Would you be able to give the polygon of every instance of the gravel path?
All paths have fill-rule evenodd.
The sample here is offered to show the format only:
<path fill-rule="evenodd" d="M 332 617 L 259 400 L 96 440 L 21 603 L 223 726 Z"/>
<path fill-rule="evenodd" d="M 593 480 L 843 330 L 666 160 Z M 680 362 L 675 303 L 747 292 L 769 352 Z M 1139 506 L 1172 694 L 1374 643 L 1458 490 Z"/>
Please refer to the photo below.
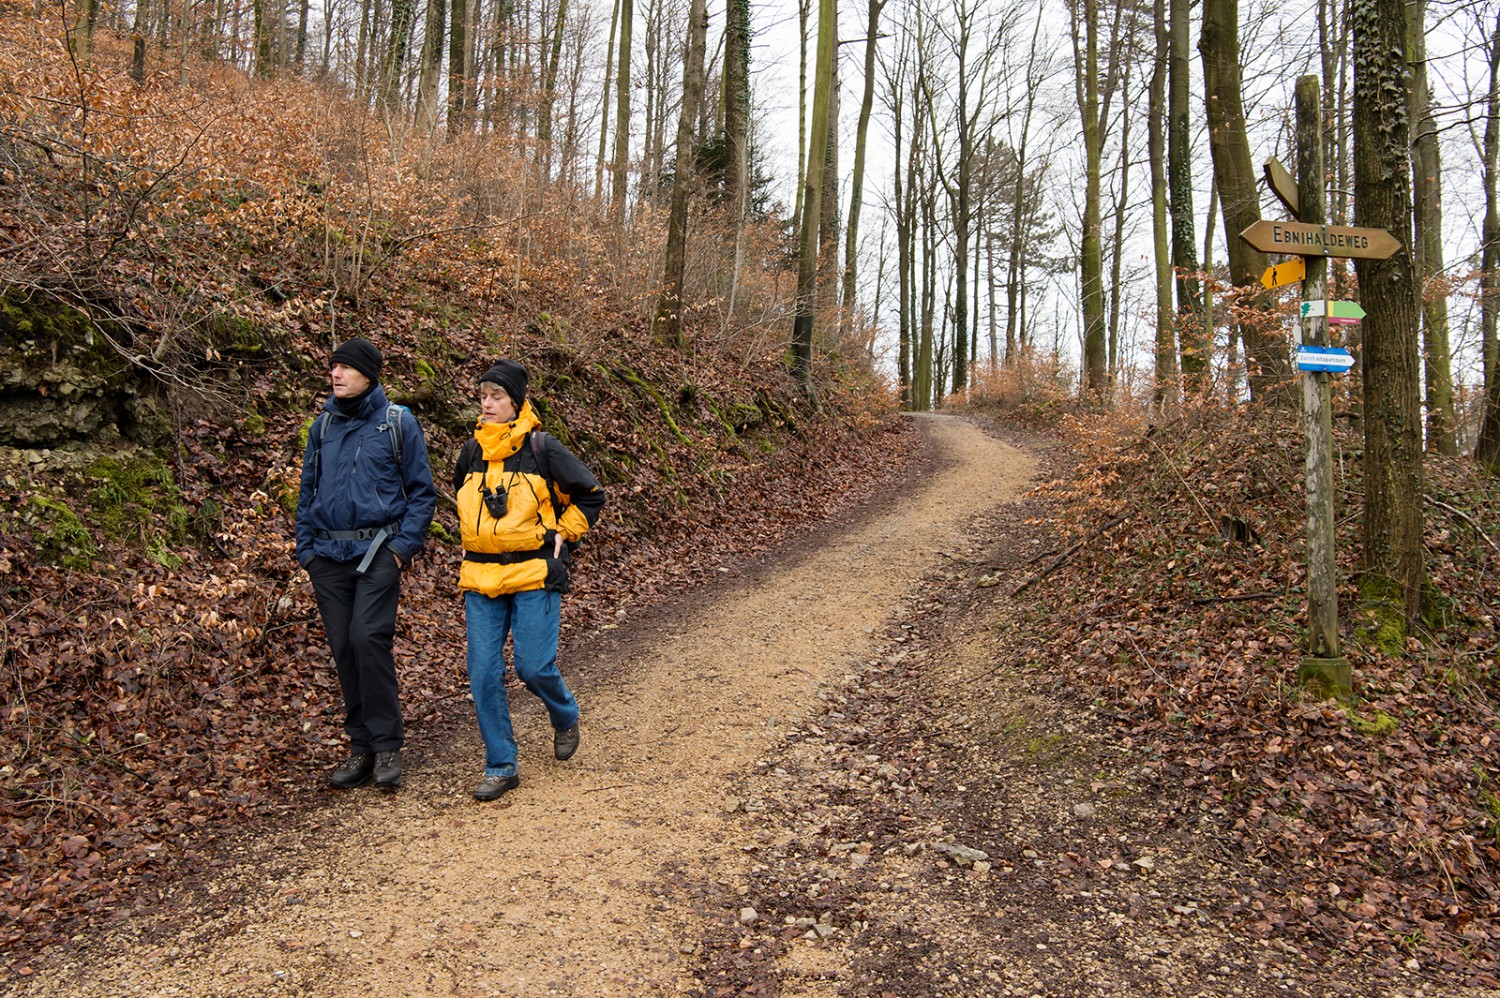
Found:
<path fill-rule="evenodd" d="M 545 712 L 525 693 L 514 697 L 522 786 L 493 805 L 468 799 L 482 753 L 472 726 L 408 750 L 406 785 L 396 795 L 326 793 L 270 831 L 244 835 L 216 866 L 162 898 L 157 915 L 81 945 L 72 961 L 38 974 L 26 992 L 54 996 L 723 996 L 866 996 L 870 998 L 1154 996 L 1474 996 L 1397 953 L 1328 956 L 1295 935 L 1256 939 L 1244 931 L 1257 873 L 1219 844 L 1227 818 L 1185 795 L 1164 768 L 1138 756 L 1124 735 L 1045 671 L 1005 667 L 1019 627 L 1005 595 L 1028 574 L 1043 549 L 1017 502 L 1038 466 L 1022 452 L 960 418 L 918 417 L 931 453 L 908 483 L 857 517 L 672 604 L 574 642 L 563 664 L 584 708 L 582 749 L 569 764 L 552 761 Z"/>
<path fill-rule="evenodd" d="M 550 759 L 550 729 L 535 699 L 514 696 L 522 786 L 493 805 L 468 799 L 480 755 L 477 734 L 467 732 L 447 746 L 408 749 L 404 788 L 390 797 L 368 788 L 327 797 L 326 804 L 257 840 L 243 841 L 207 884 L 162 898 L 160 922 L 123 927 L 114 937 L 92 940 L 75 961 L 40 974 L 27 990 L 52 995 L 629 995 L 690 993 L 702 962 L 704 927 L 727 913 L 704 911 L 693 884 L 740 882 L 755 856 L 744 848 L 745 796 L 739 786 L 761 756 L 821 708 L 827 687 L 869 655 L 879 631 L 938 559 L 961 541 L 960 527 L 975 513 L 1018 495 L 1033 472 L 1032 460 L 963 421 L 926 419 L 936 455 L 932 473 L 910 483 L 896 503 L 815 538 L 773 566 L 762 566 L 638 627 L 629 618 L 563 663 L 584 708 L 582 748 L 566 765 Z"/>

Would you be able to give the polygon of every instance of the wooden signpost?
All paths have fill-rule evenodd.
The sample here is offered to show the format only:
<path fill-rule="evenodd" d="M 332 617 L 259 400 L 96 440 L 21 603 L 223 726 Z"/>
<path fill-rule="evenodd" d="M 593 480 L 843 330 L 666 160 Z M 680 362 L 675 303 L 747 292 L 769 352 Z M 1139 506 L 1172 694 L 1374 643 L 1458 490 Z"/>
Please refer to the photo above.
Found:
<path fill-rule="evenodd" d="M 1307 448 L 1306 472 L 1308 563 L 1308 620 L 1306 654 L 1298 671 L 1303 683 L 1319 687 L 1328 695 L 1347 696 L 1353 691 L 1350 667 L 1340 653 L 1338 637 L 1332 465 L 1331 375 L 1351 369 L 1355 360 L 1348 351 L 1329 344 L 1328 323 L 1355 322 L 1365 314 L 1357 303 L 1327 300 L 1327 257 L 1386 260 L 1400 248 L 1400 241 L 1383 229 L 1327 225 L 1323 186 L 1322 129 L 1318 76 L 1300 76 L 1295 89 L 1297 165 L 1296 180 L 1275 158 L 1264 164 L 1267 183 L 1297 221 L 1258 220 L 1239 234 L 1242 239 L 1264 252 L 1290 255 L 1295 262 L 1278 264 L 1267 271 L 1261 283 L 1270 288 L 1302 280 L 1303 301 L 1299 313 L 1301 343 L 1297 360 L 1303 375 Z"/>
<path fill-rule="evenodd" d="M 1273 193 L 1283 204 L 1294 218 L 1301 218 L 1299 190 L 1297 182 L 1279 161 L 1272 156 L 1264 165 L 1264 172 L 1267 182 Z"/>
<path fill-rule="evenodd" d="M 1241 238 L 1262 252 L 1300 255 L 1304 257 L 1332 257 L 1383 260 L 1394 254 L 1402 244 L 1386 230 L 1360 227 L 1332 226 L 1307 221 L 1291 222 L 1261 220 L 1252 224 L 1240 233 Z"/>

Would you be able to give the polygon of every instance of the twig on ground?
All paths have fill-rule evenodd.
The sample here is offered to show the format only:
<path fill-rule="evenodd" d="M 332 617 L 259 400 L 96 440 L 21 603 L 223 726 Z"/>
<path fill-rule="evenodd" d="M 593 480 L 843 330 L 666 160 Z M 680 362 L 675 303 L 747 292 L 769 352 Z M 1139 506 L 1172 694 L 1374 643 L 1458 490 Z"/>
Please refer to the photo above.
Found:
<path fill-rule="evenodd" d="M 1265 591 L 1253 593 L 1241 594 L 1229 596 L 1195 598 L 1190 601 L 1195 605 L 1247 601 L 1278 597 L 1284 594 L 1274 591 Z"/>
<path fill-rule="evenodd" d="M 1127 520 L 1132 514 L 1127 513 L 1106 522 L 1067 548 L 1040 571 L 1023 582 L 1010 592 L 1009 596 L 1014 597 L 1035 583 L 1049 575 L 1069 559 L 1077 551 L 1094 538 L 1111 528 Z"/>

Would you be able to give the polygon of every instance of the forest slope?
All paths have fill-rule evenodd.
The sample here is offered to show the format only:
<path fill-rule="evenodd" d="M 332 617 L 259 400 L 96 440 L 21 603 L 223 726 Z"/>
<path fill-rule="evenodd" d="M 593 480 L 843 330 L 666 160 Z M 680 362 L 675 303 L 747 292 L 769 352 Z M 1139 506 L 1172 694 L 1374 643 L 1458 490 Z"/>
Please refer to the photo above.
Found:
<path fill-rule="evenodd" d="M 292 511 L 306 428 L 327 390 L 328 352 L 342 338 L 366 334 L 385 352 L 384 388 L 420 418 L 440 485 L 476 416 L 476 378 L 501 355 L 526 363 L 542 423 L 596 470 L 611 500 L 580 555 L 580 581 L 569 600 L 567 630 L 591 629 L 685 587 L 860 499 L 897 474 L 909 441 L 890 396 L 853 353 L 821 348 L 816 359 L 820 406 L 810 405 L 782 362 L 790 326 L 782 236 L 773 218 L 750 226 L 734 316 L 707 305 L 692 311 L 684 351 L 654 343 L 648 327 L 661 272 L 661 224 L 648 203 L 621 233 L 502 135 L 431 142 L 382 123 L 345 96 L 303 80 L 254 81 L 221 65 L 193 61 L 131 80 L 128 48 L 100 34 L 89 68 L 75 62 L 51 23 L 18 16 L 0 21 L 0 454 L 0 853 L 0 950 L 10 973 L 84 928 L 154 903 L 162 880 L 199 863 L 217 836 L 299 794 L 342 752 L 339 698 L 306 579 L 291 559 Z M 455 522 L 442 507 L 428 551 L 408 573 L 397 652 L 415 731 L 464 695 L 461 610 L 454 589 Z M 711 301 L 716 263 L 698 256 L 692 286 Z"/>

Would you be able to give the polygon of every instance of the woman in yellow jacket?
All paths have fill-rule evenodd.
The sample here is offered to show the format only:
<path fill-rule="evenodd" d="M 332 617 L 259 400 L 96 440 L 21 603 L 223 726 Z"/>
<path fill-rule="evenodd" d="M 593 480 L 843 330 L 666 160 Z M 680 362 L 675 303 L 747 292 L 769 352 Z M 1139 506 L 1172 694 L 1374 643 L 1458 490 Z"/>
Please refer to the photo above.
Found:
<path fill-rule="evenodd" d="M 484 776 L 472 793 L 477 800 L 494 800 L 518 785 L 517 752 L 504 682 L 503 646 L 511 634 L 516 674 L 528 690 L 542 699 L 554 729 L 554 756 L 561 761 L 572 757 L 578 746 L 579 707 L 557 667 L 561 593 L 567 592 L 571 548 L 596 521 L 606 496 L 593 474 L 555 438 L 541 432 L 533 407 L 526 402 L 527 370 L 517 362 L 501 359 L 481 377 L 479 385 L 480 416 L 473 438 L 466 442 L 455 465 L 454 484 L 464 551 L 458 587 L 464 592 L 470 686 L 486 754 Z"/>

